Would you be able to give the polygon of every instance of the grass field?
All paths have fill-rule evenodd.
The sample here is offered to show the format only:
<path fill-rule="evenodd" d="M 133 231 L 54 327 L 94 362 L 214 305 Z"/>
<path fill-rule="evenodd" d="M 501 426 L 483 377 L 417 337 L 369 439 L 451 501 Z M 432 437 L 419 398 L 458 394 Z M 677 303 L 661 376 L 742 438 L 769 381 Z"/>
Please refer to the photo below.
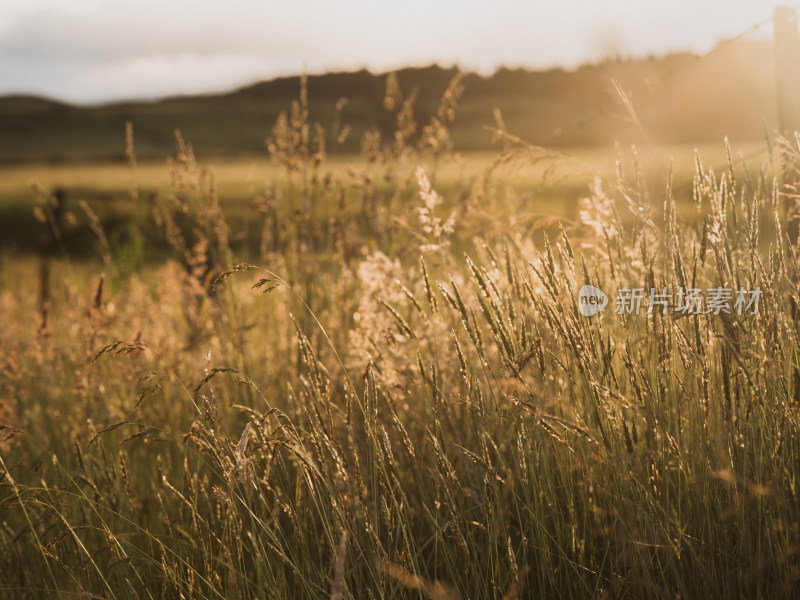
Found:
<path fill-rule="evenodd" d="M 5 166 L 0 183 L 4 247 L 0 267 L 0 594 L 10 598 L 539 598 L 792 598 L 800 591 L 800 382 L 796 241 L 788 236 L 780 164 L 800 169 L 800 155 L 786 143 L 763 155 L 758 147 L 660 147 L 614 150 L 547 151 L 499 130 L 497 154 L 454 154 L 448 131 L 459 94 L 448 91 L 418 142 L 411 142 L 406 99 L 389 85 L 386 105 L 395 119 L 395 134 L 383 143 L 367 135 L 361 154 L 329 158 L 315 138 L 304 95 L 272 132 L 269 157 L 200 164 L 181 138 L 168 164 Z M 703 291 L 703 311 L 669 310 L 616 311 L 615 292 L 624 288 Z M 712 289 L 760 290 L 759 304 L 712 310 Z M 587 283 L 606 291 L 611 303 L 601 315 L 581 316 L 578 289 Z"/>
<path fill-rule="evenodd" d="M 33 209 L 59 188 L 64 194 L 64 209 L 70 223 L 63 232 L 70 254 L 85 257 L 93 252 L 92 236 L 81 201 L 87 202 L 111 234 L 127 227 L 126 222 L 132 215 L 131 191 L 146 196 L 170 191 L 170 173 L 165 161 L 138 163 L 134 168 L 118 162 L 49 164 L 39 163 L 0 166 L 0 238 L 5 246 L 19 252 L 59 251 L 52 239 L 51 229 L 36 222 Z M 508 216 L 521 205 L 527 215 L 555 216 L 576 220 L 579 197 L 586 196 L 593 178 L 616 179 L 617 159 L 625 171 L 634 172 L 636 165 L 632 148 L 588 147 L 554 152 L 550 157 L 516 162 L 513 168 L 501 169 L 493 179 L 519 195 L 518 204 L 508 207 Z M 230 159 L 216 159 L 200 166 L 213 174 L 221 204 L 227 217 L 233 220 L 246 238 L 247 221 L 255 200 L 269 193 L 285 193 L 288 181 L 282 168 L 273 163 L 265 152 L 264 156 Z M 726 168 L 728 158 L 724 143 L 688 145 L 655 145 L 635 149 L 639 166 L 652 189 L 664 188 L 672 166 L 676 195 L 681 201 L 690 198 L 695 167 L 695 152 L 717 170 Z M 495 155 L 489 152 L 468 152 L 451 156 L 437 167 L 437 186 L 449 197 L 451 189 L 468 189 L 492 165 Z M 346 180 L 348 171 L 358 170 L 363 160 L 360 155 L 347 154 L 329 158 L 320 170 L 320 176 Z M 736 146 L 737 171 L 741 170 L 740 154 L 752 170 L 770 156 L 764 141 L 756 141 Z M 319 206 L 314 211 L 314 218 L 326 219 L 331 216 L 330 207 Z M 281 207 L 288 211 L 293 210 L 287 198 Z"/>

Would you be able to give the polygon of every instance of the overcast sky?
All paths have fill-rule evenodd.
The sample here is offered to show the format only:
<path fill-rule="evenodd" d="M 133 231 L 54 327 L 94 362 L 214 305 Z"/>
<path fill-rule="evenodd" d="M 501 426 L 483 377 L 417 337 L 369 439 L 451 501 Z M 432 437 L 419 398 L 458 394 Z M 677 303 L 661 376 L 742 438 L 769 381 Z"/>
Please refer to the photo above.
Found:
<path fill-rule="evenodd" d="M 91 102 L 226 90 L 258 80 L 296 73 L 367 68 L 380 71 L 406 65 L 422 65 L 437 62 L 486 73 L 501 65 L 534 67 L 573 66 L 615 53 L 635 56 L 679 50 L 708 51 L 722 39 L 733 37 L 771 17 L 774 7 L 786 2 L 767 0 L 529 0 L 460 1 L 412 0 L 341 0 L 337 2 L 229 0 L 225 2 L 197 0 L 0 0 L 0 93 L 33 93 L 79 102 Z M 772 36 L 772 23 L 765 23 L 753 36 Z"/>

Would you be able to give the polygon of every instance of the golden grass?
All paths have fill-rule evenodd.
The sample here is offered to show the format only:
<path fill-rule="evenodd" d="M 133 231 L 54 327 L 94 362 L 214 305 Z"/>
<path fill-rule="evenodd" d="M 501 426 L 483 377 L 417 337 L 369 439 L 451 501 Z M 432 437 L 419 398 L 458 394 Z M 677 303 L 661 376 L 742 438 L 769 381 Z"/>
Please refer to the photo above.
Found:
<path fill-rule="evenodd" d="M 387 109 L 397 112 L 398 134 L 391 140 L 367 139 L 364 156 L 349 169 L 331 168 L 306 113 L 304 94 L 276 127 L 272 141 L 275 179 L 248 190 L 253 245 L 237 249 L 240 222 L 227 219 L 220 172 L 202 169 L 182 140 L 156 195 L 132 193 L 132 246 L 159 243 L 161 259 L 132 269 L 115 241 L 101 245 L 97 263 L 4 260 L 0 268 L 2 444 L 0 456 L 0 591 L 10 596 L 285 598 L 790 597 L 798 590 L 800 423 L 795 280 L 797 252 L 784 233 L 783 191 L 769 165 L 746 176 L 736 163 L 719 171 L 697 164 L 688 201 L 680 201 L 627 165 L 618 178 L 598 179 L 569 219 L 534 214 L 518 186 L 503 181 L 502 172 L 537 187 L 559 157 L 500 132 L 504 151 L 479 169 L 468 163 L 449 183 L 443 174 L 454 162 L 444 125 L 455 95 L 453 89 L 434 122 L 411 128 L 412 102 L 390 79 Z M 617 287 L 759 287 L 764 292 L 758 314 L 617 315 L 612 308 L 590 320 L 578 314 L 577 289 L 586 282 L 612 293 Z M 790 165 L 800 165 L 796 152 L 786 145 L 781 156 Z M 39 208 L 56 227 L 50 203 Z"/>

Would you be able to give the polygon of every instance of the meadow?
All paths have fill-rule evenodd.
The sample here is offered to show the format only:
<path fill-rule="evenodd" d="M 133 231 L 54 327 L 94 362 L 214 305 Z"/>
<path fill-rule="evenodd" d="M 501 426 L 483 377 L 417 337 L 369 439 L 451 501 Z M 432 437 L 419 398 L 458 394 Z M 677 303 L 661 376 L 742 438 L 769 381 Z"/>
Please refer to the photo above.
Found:
<path fill-rule="evenodd" d="M 274 124 L 264 157 L 203 164 L 180 133 L 167 163 L 137 162 L 135 128 L 127 135 L 127 164 L 5 165 L 1 185 L 5 247 L 0 266 L 0 595 L 11 598 L 542 598 L 791 598 L 800 591 L 800 364 L 798 360 L 797 241 L 787 234 L 786 184 L 800 167 L 800 149 L 786 140 L 740 147 L 652 146 L 563 151 L 528 144 L 495 120 L 496 153 L 456 154 L 450 133 L 462 89 L 456 76 L 427 121 L 416 121 L 412 98 L 389 76 L 383 103 L 394 127 L 390 137 L 366 131 L 359 154 L 329 155 L 324 129 L 310 120 L 306 87 Z M 760 304 L 747 310 L 671 311 L 616 312 L 613 292 L 622 288 L 761 290 Z M 583 317 L 577 291 L 588 283 L 612 297 L 605 313 Z"/>

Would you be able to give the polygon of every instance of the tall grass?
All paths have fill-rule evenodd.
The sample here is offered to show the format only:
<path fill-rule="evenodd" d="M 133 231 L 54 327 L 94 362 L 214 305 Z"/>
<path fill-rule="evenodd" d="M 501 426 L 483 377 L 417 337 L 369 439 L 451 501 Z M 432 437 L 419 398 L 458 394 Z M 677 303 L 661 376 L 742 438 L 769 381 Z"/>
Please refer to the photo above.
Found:
<path fill-rule="evenodd" d="M 281 186 L 269 181 L 254 197 L 250 228 L 260 230 L 256 245 L 237 244 L 239 233 L 223 214 L 211 171 L 200 166 L 181 136 L 169 165 L 171 188 L 154 194 L 131 190 L 137 216 L 128 245 L 161 244 L 170 258 L 134 269 L 121 259 L 131 247 L 116 247 L 97 229 L 105 277 L 74 264 L 16 271 L 5 260 L 0 300 L 6 323 L 1 330 L 0 589 L 7 597 L 362 598 L 514 598 L 519 597 L 792 598 L 800 588 L 800 537 L 798 401 L 797 249 L 784 233 L 783 191 L 769 165 L 754 173 L 731 163 L 718 174 L 698 160 L 691 204 L 676 202 L 670 186 L 656 191 L 638 171 L 595 183 L 581 205 L 580 222 L 532 221 L 502 184 L 501 171 L 560 158 L 497 129 L 505 148 L 495 163 L 443 191 L 436 186 L 437 166 L 456 159 L 447 135 L 461 87 L 457 79 L 447 88 L 438 114 L 421 128 L 414 120 L 414 99 L 389 78 L 385 107 L 397 116 L 394 140 L 366 135 L 362 162 L 343 178 L 326 171 L 326 133 L 310 121 L 305 91 L 276 125 L 267 148 L 286 173 Z M 758 313 L 663 314 L 659 309 L 625 316 L 614 311 L 613 294 L 618 288 L 762 289 Z M 586 319 L 578 312 L 578 288 L 588 283 L 607 291 L 613 302 L 603 314 Z M 780 158 L 788 165 L 800 165 L 797 148 L 785 144 Z"/>

